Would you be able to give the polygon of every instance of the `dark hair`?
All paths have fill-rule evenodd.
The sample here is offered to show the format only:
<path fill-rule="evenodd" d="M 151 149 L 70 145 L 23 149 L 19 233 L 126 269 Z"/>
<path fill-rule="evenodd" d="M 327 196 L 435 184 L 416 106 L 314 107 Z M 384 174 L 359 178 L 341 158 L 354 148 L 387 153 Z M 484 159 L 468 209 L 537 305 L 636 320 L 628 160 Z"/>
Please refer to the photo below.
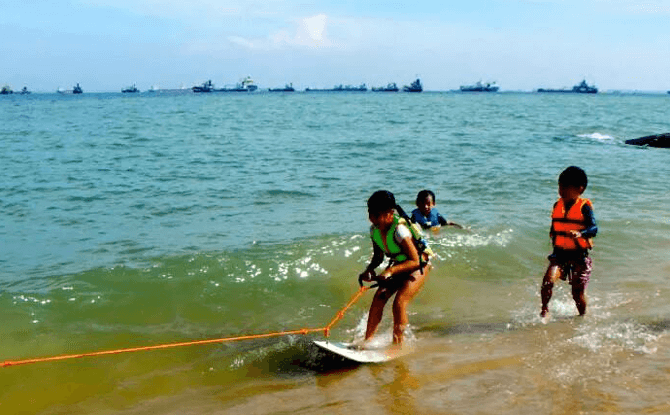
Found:
<path fill-rule="evenodd" d="M 390 192 L 385 190 L 380 190 L 373 193 L 367 201 L 368 211 L 370 214 L 375 215 L 386 211 L 390 209 L 396 209 L 396 204 L 394 195 Z"/>
<path fill-rule="evenodd" d="M 570 166 L 563 171 L 559 176 L 558 181 L 559 185 L 567 186 L 582 187 L 586 188 L 588 184 L 587 176 L 583 169 L 575 166 Z"/>
<path fill-rule="evenodd" d="M 418 205 L 422 201 L 426 198 L 430 196 L 434 204 L 436 201 L 435 193 L 430 190 L 425 189 L 420 191 L 417 195 L 415 203 Z"/>

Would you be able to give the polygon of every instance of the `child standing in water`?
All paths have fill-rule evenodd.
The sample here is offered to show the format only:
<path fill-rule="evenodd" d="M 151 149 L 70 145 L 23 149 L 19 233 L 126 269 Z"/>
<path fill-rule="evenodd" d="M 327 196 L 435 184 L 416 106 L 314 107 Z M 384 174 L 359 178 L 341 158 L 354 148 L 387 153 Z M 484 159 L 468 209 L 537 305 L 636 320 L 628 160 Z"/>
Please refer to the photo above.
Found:
<path fill-rule="evenodd" d="M 421 190 L 416 197 L 416 204 L 417 208 L 412 211 L 411 218 L 413 222 L 418 224 L 424 229 L 429 229 L 438 230 L 442 226 L 454 226 L 460 229 L 464 227 L 453 222 L 447 221 L 438 211 L 435 207 L 436 205 L 436 201 L 435 194 L 429 190 Z"/>
<path fill-rule="evenodd" d="M 540 315 L 543 319 L 548 313 L 548 304 L 551 298 L 554 284 L 558 279 L 568 280 L 572 288 L 572 295 L 580 315 L 585 315 L 587 304 L 585 290 L 590 278 L 592 267 L 592 262 L 587 251 L 593 247 L 592 238 L 596 236 L 598 229 L 596 223 L 592 205 L 589 199 L 580 197 L 587 187 L 588 180 L 585 172 L 579 167 L 571 166 L 564 170 L 558 178 L 558 192 L 560 197 L 553 207 L 550 235 L 554 249 L 549 258 L 549 265 L 544 276 L 541 288 L 542 307 Z"/>
<path fill-rule="evenodd" d="M 359 278 L 359 283 L 366 281 L 376 281 L 379 285 L 370 307 L 365 337 L 366 341 L 373 337 L 381 320 L 384 308 L 389 299 L 395 294 L 392 310 L 393 314 L 393 344 L 398 345 L 402 344 L 404 332 L 408 324 L 407 306 L 422 287 L 431 268 L 426 251 L 419 252 L 411 231 L 405 221 L 395 214 L 395 210 L 406 218 L 404 211 L 396 204 L 394 196 L 391 192 L 381 190 L 372 194 L 367 203 L 368 207 L 369 219 L 372 224 L 370 231 L 373 248 L 373 255 L 369 264 Z M 375 269 L 382 264 L 385 255 L 391 259 L 389 264 L 380 275 L 376 275 Z"/>

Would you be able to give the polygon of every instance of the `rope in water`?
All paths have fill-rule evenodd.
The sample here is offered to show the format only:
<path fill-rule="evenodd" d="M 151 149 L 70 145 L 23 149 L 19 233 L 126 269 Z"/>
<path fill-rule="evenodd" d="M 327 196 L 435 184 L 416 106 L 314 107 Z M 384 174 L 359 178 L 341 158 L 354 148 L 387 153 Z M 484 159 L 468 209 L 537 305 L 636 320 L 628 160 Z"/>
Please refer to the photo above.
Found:
<path fill-rule="evenodd" d="M 331 328 L 340 320 L 343 318 L 344 314 L 370 287 L 363 286 L 359 290 L 343 308 L 339 310 L 327 326 L 318 328 L 305 328 L 296 330 L 273 332 L 261 334 L 255 334 L 214 339 L 208 339 L 146 346 L 108 350 L 84 353 L 54 356 L 12 361 L 4 361 L 0 367 L 4 367 L 63 360 L 86 357 L 93 357 L 116 354 L 172 348 L 188 346 L 213 344 L 245 340 L 266 338 L 297 334 L 305 335 L 310 333 L 319 332 L 323 332 L 325 337 L 329 337 Z"/>

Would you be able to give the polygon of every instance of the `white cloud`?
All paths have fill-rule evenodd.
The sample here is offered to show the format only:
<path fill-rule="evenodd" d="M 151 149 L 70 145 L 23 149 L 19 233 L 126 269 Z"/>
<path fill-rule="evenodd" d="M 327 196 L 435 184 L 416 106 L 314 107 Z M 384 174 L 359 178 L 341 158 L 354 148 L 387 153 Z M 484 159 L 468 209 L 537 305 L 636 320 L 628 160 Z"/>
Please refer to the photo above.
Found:
<path fill-rule="evenodd" d="M 281 29 L 269 34 L 266 38 L 251 39 L 238 36 L 227 36 L 228 41 L 236 45 L 251 49 L 278 49 L 288 46 L 292 47 L 323 48 L 337 47 L 338 45 L 327 37 L 327 32 L 329 20 L 325 13 L 294 20 L 293 27 Z"/>
<path fill-rule="evenodd" d="M 144 16 L 175 19 L 193 22 L 211 23 L 223 18 L 228 18 L 234 16 L 255 14 L 262 15 L 268 13 L 268 8 L 276 5 L 277 1 L 269 1 L 265 3 L 246 2 L 238 0 L 119 0 L 77 0 L 80 4 L 92 7 L 102 7 L 113 8 Z"/>
<path fill-rule="evenodd" d="M 317 46 L 327 43 L 325 38 L 325 34 L 327 23 L 327 16 L 323 13 L 318 15 L 303 19 L 299 27 L 296 39 L 299 43 Z"/>
<path fill-rule="evenodd" d="M 228 39 L 230 42 L 236 45 L 244 47 L 249 49 L 253 49 L 257 48 L 257 45 L 253 42 L 241 37 L 237 36 L 229 36 Z"/>
<path fill-rule="evenodd" d="M 670 4 L 667 0 L 661 1 L 650 1 L 628 0 L 594 0 L 596 6 L 600 12 L 607 13 L 607 12 L 620 14 L 621 15 L 665 15 L 670 14 Z"/>
<path fill-rule="evenodd" d="M 670 14 L 670 5 L 666 4 L 656 4 L 652 2 L 637 3 L 637 2 L 628 6 L 628 11 L 635 14 L 649 14 L 653 15 L 657 14 L 661 14 L 665 15 Z"/>

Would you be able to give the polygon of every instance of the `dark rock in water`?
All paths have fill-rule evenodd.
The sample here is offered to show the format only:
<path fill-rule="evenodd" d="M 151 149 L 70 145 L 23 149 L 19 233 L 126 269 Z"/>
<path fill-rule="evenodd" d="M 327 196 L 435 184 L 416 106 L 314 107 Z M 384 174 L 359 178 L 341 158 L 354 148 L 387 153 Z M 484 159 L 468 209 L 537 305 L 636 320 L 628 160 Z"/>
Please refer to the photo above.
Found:
<path fill-rule="evenodd" d="M 647 136 L 635 139 L 626 140 L 625 143 L 627 144 L 641 146 L 645 146 L 663 148 L 670 148 L 670 133 L 666 133 L 662 134 L 659 134 Z"/>

